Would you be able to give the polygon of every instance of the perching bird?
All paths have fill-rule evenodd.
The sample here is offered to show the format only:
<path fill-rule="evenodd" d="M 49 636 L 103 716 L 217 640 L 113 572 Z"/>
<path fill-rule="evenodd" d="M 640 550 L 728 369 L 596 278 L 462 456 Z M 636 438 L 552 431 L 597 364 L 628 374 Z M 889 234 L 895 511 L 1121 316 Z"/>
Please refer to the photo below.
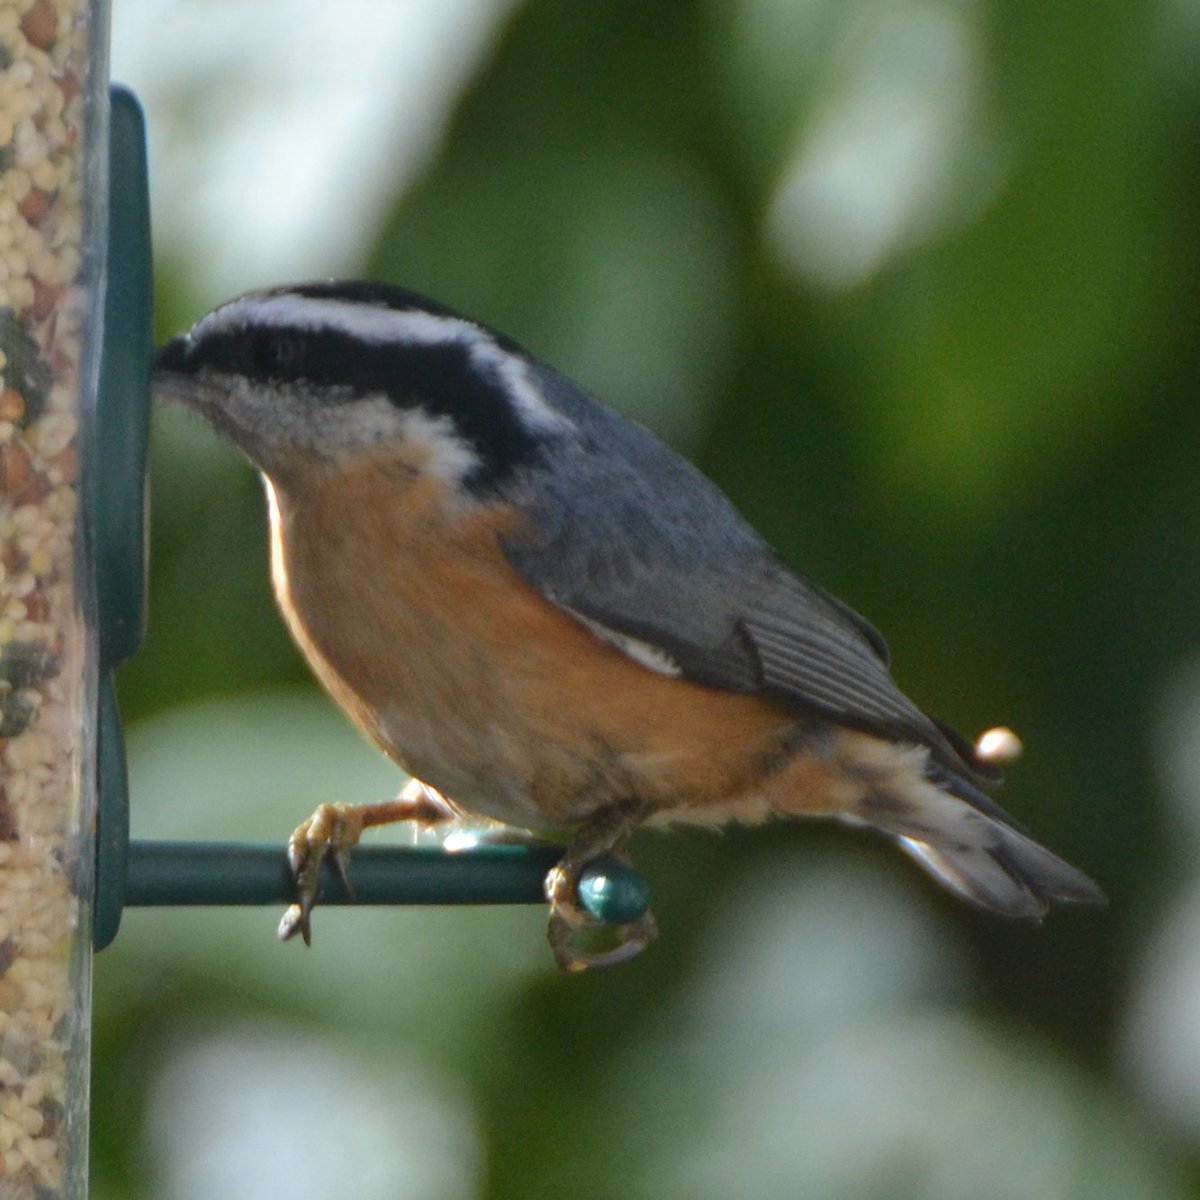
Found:
<path fill-rule="evenodd" d="M 288 627 L 319 679 L 367 737 L 421 783 L 390 805 L 322 807 L 292 838 L 300 896 L 280 932 L 308 931 L 317 868 L 326 852 L 343 855 L 365 825 L 411 817 L 431 822 L 461 811 L 532 831 L 570 830 L 569 850 L 548 881 L 551 945 L 560 964 L 573 969 L 630 958 L 654 935 L 650 914 L 625 929 L 617 947 L 592 955 L 576 946 L 578 877 L 600 853 L 625 854 L 629 832 L 642 823 L 724 824 L 796 816 L 834 817 L 888 834 L 942 885 L 979 906 L 1010 917 L 1040 918 L 1051 901 L 1100 902 L 1103 894 L 1086 876 L 1026 836 L 982 790 L 997 774 L 961 737 L 922 713 L 892 682 L 884 640 L 861 616 L 787 568 L 712 483 L 643 428 L 608 409 L 506 337 L 406 290 L 374 283 L 322 282 L 252 292 L 217 309 L 157 352 L 155 390 L 196 410 L 239 446 L 264 477 L 269 502 L 274 590 Z"/>

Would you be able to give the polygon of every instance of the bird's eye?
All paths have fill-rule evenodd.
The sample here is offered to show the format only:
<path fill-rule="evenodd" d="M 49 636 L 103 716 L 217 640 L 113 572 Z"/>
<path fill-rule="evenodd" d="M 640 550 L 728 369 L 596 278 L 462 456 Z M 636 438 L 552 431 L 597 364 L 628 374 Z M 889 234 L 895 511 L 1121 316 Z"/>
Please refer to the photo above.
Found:
<path fill-rule="evenodd" d="M 261 335 L 254 340 L 252 347 L 253 364 L 256 373 L 268 377 L 294 378 L 302 373 L 304 354 L 303 342 L 298 338 L 287 334 L 272 333 Z"/>

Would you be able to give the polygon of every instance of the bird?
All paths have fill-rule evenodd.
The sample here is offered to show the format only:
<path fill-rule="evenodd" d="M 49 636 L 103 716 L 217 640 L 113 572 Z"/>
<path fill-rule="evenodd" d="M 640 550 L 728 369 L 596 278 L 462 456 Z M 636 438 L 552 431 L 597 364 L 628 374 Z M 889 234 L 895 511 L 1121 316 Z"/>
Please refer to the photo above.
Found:
<path fill-rule="evenodd" d="M 617 413 L 500 332 L 405 288 L 379 282 L 325 280 L 255 290 L 221 305 L 156 351 L 153 390 L 199 414 L 240 449 L 264 479 L 269 516 L 271 579 L 282 618 L 318 680 L 364 735 L 412 778 L 399 797 L 381 804 L 322 804 L 288 841 L 298 898 L 281 921 L 280 936 L 309 939 L 318 868 L 330 855 L 342 871 L 365 827 L 409 818 L 430 825 L 465 816 L 568 839 L 563 857 L 546 879 L 549 943 L 558 966 L 575 971 L 625 962 L 658 933 L 649 911 L 618 930 L 613 944 L 594 951 L 577 889 L 584 869 L 601 854 L 629 862 L 629 835 L 644 824 L 709 826 L 819 816 L 869 828 L 889 838 L 944 888 L 978 907 L 1009 918 L 1040 920 L 1053 902 L 1101 904 L 1105 896 L 1091 879 L 1033 839 L 988 794 L 1000 776 L 995 760 L 912 702 L 894 681 L 882 635 L 852 608 L 788 567 L 715 484 L 641 425 Z"/>

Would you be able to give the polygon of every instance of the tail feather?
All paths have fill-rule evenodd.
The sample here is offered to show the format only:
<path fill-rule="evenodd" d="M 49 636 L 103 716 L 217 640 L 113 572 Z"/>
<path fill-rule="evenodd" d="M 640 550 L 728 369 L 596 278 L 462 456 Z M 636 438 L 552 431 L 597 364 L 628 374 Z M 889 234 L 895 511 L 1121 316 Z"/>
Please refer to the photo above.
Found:
<path fill-rule="evenodd" d="M 943 886 L 966 900 L 1006 917 L 1041 920 L 1052 902 L 1103 904 L 1106 896 L 1086 875 L 1021 833 L 988 820 L 988 832 L 996 837 L 992 844 L 937 843 L 899 835 L 896 842 Z"/>
<path fill-rule="evenodd" d="M 926 764 L 926 776 L 916 793 L 908 791 L 907 803 L 884 805 L 869 814 L 870 823 L 895 837 L 899 845 L 937 881 L 952 892 L 974 904 L 1007 917 L 1037 920 L 1044 916 L 1051 902 L 1105 904 L 1105 895 L 1092 880 L 1019 829 L 1003 809 L 971 783 L 936 763 Z"/>

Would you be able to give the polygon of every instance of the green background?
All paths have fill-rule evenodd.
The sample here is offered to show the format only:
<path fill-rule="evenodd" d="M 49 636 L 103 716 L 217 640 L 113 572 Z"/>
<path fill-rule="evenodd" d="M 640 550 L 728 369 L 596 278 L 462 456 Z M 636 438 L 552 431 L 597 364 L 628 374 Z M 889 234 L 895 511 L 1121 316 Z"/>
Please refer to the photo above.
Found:
<path fill-rule="evenodd" d="M 1197 887 L 1200 599 L 1197 364 L 1197 6 L 1193 3 L 605 3 L 527 2 L 506 19 L 463 89 L 429 165 L 387 205 L 366 257 L 341 271 L 416 287 L 510 334 L 694 457 L 789 562 L 864 612 L 889 637 L 897 678 L 915 700 L 968 733 L 1010 723 L 1027 743 L 1002 801 L 1045 842 L 1096 877 L 1111 898 L 1107 910 L 1054 912 L 1041 928 L 1009 925 L 958 906 L 879 840 L 819 824 L 639 836 L 633 848 L 663 928 L 655 947 L 623 970 L 571 979 L 554 974 L 537 911 L 318 912 L 313 950 L 274 944 L 275 913 L 133 912 L 97 965 L 93 1126 L 96 1196 L 198 1196 L 224 1177 L 234 1195 L 272 1195 L 305 1156 L 319 1156 L 288 1194 L 332 1179 L 345 1195 L 377 1196 L 1160 1197 L 1200 1196 L 1200 1047 Z M 251 472 L 195 420 L 155 412 L 150 636 L 119 682 L 131 740 L 135 834 L 280 838 L 320 799 L 382 799 L 400 781 L 317 695 L 268 595 L 261 491 Z M 159 338 L 178 332 L 216 301 L 189 275 L 182 247 L 158 246 Z M 345 1096 L 359 1096 L 381 1127 L 337 1124 Z M 788 218 L 788 179 L 801 180 L 799 217 Z"/>

